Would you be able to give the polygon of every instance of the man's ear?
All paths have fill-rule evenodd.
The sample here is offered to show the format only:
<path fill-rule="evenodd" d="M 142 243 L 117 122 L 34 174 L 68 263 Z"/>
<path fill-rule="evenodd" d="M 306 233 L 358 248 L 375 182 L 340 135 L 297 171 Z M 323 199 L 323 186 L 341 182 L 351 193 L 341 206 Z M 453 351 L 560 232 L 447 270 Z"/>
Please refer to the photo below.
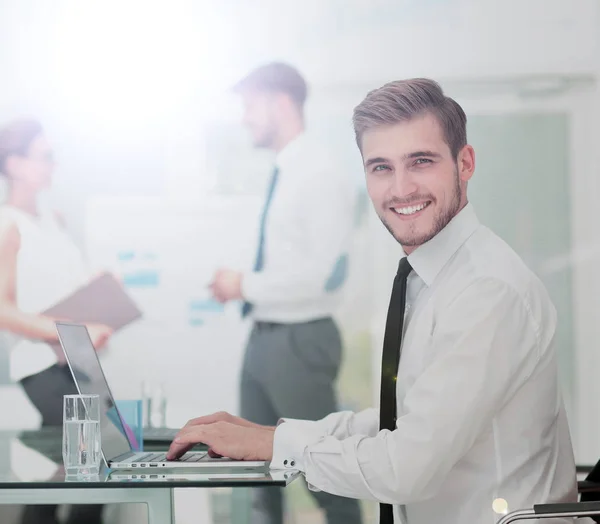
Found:
<path fill-rule="evenodd" d="M 4 169 L 5 173 L 11 172 L 16 170 L 21 160 L 17 155 L 10 155 L 5 159 L 4 164 Z"/>
<path fill-rule="evenodd" d="M 457 165 L 458 169 L 459 177 L 462 182 L 468 182 L 474 174 L 475 168 L 475 153 L 473 147 L 467 144 L 461 150 L 458 155 L 457 160 Z"/>

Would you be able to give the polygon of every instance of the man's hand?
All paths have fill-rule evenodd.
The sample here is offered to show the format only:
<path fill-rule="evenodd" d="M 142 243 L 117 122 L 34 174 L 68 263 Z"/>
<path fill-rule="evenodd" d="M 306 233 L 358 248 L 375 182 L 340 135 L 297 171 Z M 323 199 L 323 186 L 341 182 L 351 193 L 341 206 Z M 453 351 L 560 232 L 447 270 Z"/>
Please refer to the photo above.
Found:
<path fill-rule="evenodd" d="M 178 458 L 194 445 L 201 442 L 208 445 L 211 456 L 223 456 L 238 460 L 261 460 L 268 461 L 272 459 L 273 449 L 274 431 L 270 428 L 242 426 L 223 421 L 219 421 L 209 424 L 194 425 L 184 427 L 179 433 L 171 445 L 167 454 L 167 460 L 173 460 Z"/>
<path fill-rule="evenodd" d="M 216 273 L 210 286 L 212 292 L 215 299 L 219 302 L 224 303 L 233 300 L 242 299 L 241 289 L 242 277 L 242 273 L 228 269 L 219 269 Z"/>
<path fill-rule="evenodd" d="M 107 325 L 91 323 L 90 324 L 86 324 L 92 343 L 96 351 L 101 350 L 106 344 L 113 333 L 113 329 Z"/>
<path fill-rule="evenodd" d="M 211 424 L 218 422 L 227 422 L 236 425 L 246 427 L 252 427 L 262 429 L 267 429 L 274 431 L 276 427 L 265 426 L 254 423 L 240 417 L 234 416 L 227 412 L 221 411 L 208 415 L 192 419 L 185 424 L 184 429 L 193 426 Z"/>

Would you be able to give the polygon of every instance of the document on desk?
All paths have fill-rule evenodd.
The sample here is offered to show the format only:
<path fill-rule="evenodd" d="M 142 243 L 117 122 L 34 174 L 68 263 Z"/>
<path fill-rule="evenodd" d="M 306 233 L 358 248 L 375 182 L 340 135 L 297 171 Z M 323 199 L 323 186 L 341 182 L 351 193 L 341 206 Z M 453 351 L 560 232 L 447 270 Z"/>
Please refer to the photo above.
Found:
<path fill-rule="evenodd" d="M 58 303 L 46 310 L 41 314 L 54 318 L 77 323 L 98 323 L 107 325 L 116 331 L 140 318 L 142 313 L 135 303 L 115 277 L 109 273 L 103 273 Z"/>

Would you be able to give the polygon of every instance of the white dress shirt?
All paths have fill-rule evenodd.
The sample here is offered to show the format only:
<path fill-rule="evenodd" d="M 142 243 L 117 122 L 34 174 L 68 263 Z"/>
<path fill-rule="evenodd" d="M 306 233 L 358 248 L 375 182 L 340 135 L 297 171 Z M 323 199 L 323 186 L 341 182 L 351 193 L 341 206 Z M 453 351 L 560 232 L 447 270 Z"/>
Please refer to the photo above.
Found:
<path fill-rule="evenodd" d="M 263 269 L 258 272 L 247 272 L 242 279 L 242 296 L 253 305 L 252 315 L 255 320 L 287 323 L 304 322 L 328 316 L 333 313 L 340 299 L 339 290 L 327 291 L 326 285 L 340 257 L 348 252 L 353 225 L 356 193 L 352 177 L 335 166 L 328 151 L 303 133 L 286 146 L 277 157 L 278 179 L 266 220 L 265 261 Z"/>
<path fill-rule="evenodd" d="M 479 223 L 471 206 L 467 205 L 437 236 L 407 257 L 414 270 L 409 277 L 407 291 L 408 311 L 397 382 L 397 429 L 378 431 L 379 413 L 374 408 L 355 414 L 348 412 L 334 413 L 317 422 L 286 420 L 276 428 L 272 468 L 294 468 L 303 471 L 311 488 L 339 495 L 394 504 L 395 521 L 411 524 L 492 524 L 502 516 L 496 512 L 506 502 L 509 511 L 531 507 L 534 503 L 576 501 L 576 476 L 570 435 L 557 378 L 557 363 L 554 345 L 556 313 L 544 287 L 507 244 Z"/>

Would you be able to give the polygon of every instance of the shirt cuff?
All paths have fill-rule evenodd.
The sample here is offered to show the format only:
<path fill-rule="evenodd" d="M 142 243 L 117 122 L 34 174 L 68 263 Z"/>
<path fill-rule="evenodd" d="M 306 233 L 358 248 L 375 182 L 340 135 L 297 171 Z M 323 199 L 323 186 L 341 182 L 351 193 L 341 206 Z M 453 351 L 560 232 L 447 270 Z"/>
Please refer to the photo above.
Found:
<path fill-rule="evenodd" d="M 300 419 L 284 418 L 280 418 L 277 424 L 277 426 L 283 423 L 289 423 L 294 425 L 299 428 L 300 431 L 306 430 L 307 431 L 318 431 L 321 436 L 327 436 L 331 435 L 331 430 L 328 423 L 328 418 L 324 417 L 326 418 L 315 421 Z"/>
<path fill-rule="evenodd" d="M 322 430 L 316 422 L 301 420 L 281 419 L 275 431 L 273 449 L 273 456 L 270 465 L 271 469 L 284 470 L 292 469 L 305 472 L 304 453 L 307 447 L 320 441 L 325 435 Z"/>
<path fill-rule="evenodd" d="M 241 287 L 241 294 L 243 299 L 253 305 L 260 301 L 261 280 L 261 276 L 256 272 L 247 272 L 242 274 Z"/>

